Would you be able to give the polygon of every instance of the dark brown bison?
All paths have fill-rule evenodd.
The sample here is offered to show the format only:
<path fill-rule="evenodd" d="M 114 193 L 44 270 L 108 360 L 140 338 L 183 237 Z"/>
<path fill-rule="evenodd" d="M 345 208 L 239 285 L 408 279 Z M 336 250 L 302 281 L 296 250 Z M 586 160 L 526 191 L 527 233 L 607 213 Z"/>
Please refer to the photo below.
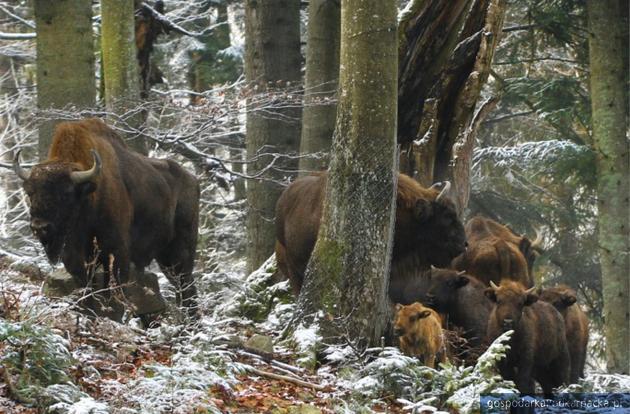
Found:
<path fill-rule="evenodd" d="M 466 235 L 469 247 L 464 253 L 453 260 L 452 267 L 458 270 L 463 270 L 487 284 L 491 281 L 498 283 L 503 279 L 510 279 L 518 281 L 527 287 L 533 286 L 532 266 L 539 250 L 539 238 L 533 243 L 526 237 L 517 235 L 508 227 L 489 219 L 481 217 L 473 217 L 466 225 Z"/>
<path fill-rule="evenodd" d="M 410 303 L 402 297 L 405 287 L 422 269 L 428 269 L 430 265 L 447 266 L 453 258 L 465 250 L 465 236 L 463 226 L 457 216 L 454 204 L 446 195 L 450 187 L 448 182 L 441 191 L 433 187 L 426 189 L 406 175 L 400 174 L 398 179 L 396 213 L 389 294 L 393 302 Z M 318 234 L 326 183 L 327 173 L 323 172 L 300 178 L 287 187 L 279 198 L 276 208 L 276 253 L 279 269 L 289 279 L 295 294 L 299 293 L 302 285 L 305 269 L 313 249 Z"/>
<path fill-rule="evenodd" d="M 565 322 L 567 343 L 571 360 L 571 367 L 570 378 L 571 383 L 576 383 L 580 378 L 584 376 L 584 370 L 589 333 L 588 319 L 585 313 L 576 302 L 577 298 L 576 291 L 565 285 L 558 286 L 544 289 L 539 289 L 538 293 L 540 300 L 550 303 L 558 310 L 563 317 Z"/>
<path fill-rule="evenodd" d="M 417 357 L 428 367 L 434 368 L 436 357 L 439 362 L 446 362 L 446 352 L 444 336 L 442 331 L 441 320 L 440 316 L 434 310 L 424 307 L 421 303 L 417 302 L 406 306 L 399 304 L 396 305 L 396 314 L 394 328 L 394 335 L 399 338 L 399 345 L 404 354 Z"/>
<path fill-rule="evenodd" d="M 155 258 L 171 282 L 182 290 L 179 299 L 193 312 L 196 292 L 192 277 L 198 228 L 199 187 L 196 178 L 173 161 L 165 159 L 151 159 L 129 150 L 121 138 L 100 119 L 89 119 L 81 121 L 60 123 L 56 128 L 47 160 L 34 166 L 29 173 L 20 166 L 19 151 L 15 156 L 14 167 L 30 200 L 30 227 L 43 246 L 49 260 L 53 263 L 62 260 L 68 272 L 84 287 L 88 284 L 87 264 L 95 259 L 106 270 L 110 269 L 120 283 L 130 282 L 130 266 L 134 265 L 139 274 Z M 95 242 L 98 249 L 98 257 L 94 258 Z"/>
<path fill-rule="evenodd" d="M 508 330 L 514 331 L 509 342 L 511 348 L 507 353 L 506 358 L 499 363 L 499 368 L 503 377 L 514 381 L 519 391 L 525 394 L 533 394 L 535 390 L 535 380 L 539 382 L 546 396 L 551 395 L 552 389 L 568 382 L 570 366 L 570 361 L 565 332 L 565 326 L 562 316 L 552 305 L 538 300 L 538 296 L 534 292 L 535 288 L 526 289 L 520 283 L 508 280 L 504 280 L 499 287 L 492 282 L 490 287 L 486 289 L 486 294 L 494 304 L 488 323 L 487 332 L 488 340 L 492 341 Z"/>
<path fill-rule="evenodd" d="M 448 324 L 447 328 L 451 329 L 450 324 L 463 329 L 464 335 L 470 347 L 480 347 L 485 340 L 488 320 L 493 304 L 485 294 L 486 286 L 475 278 L 460 271 L 445 269 L 432 269 L 425 304 L 446 316 Z"/>

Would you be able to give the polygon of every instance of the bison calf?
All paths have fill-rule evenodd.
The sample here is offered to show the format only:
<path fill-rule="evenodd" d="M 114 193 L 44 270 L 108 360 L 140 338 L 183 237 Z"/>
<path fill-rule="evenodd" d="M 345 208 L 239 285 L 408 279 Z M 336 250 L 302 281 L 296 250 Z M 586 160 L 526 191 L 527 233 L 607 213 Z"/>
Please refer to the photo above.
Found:
<path fill-rule="evenodd" d="M 399 345 L 404 354 L 411 356 L 415 356 L 422 360 L 425 365 L 434 369 L 436 357 L 441 362 L 445 362 L 445 347 L 440 318 L 438 314 L 433 310 L 425 307 L 420 303 L 417 302 L 410 305 L 396 305 L 396 315 L 394 329 L 394 335 L 399 336 Z"/>
<path fill-rule="evenodd" d="M 494 304 L 488 323 L 487 331 L 488 339 L 493 340 L 508 330 L 514 331 L 509 343 L 511 348 L 507 353 L 506 358 L 500 362 L 499 368 L 503 377 L 514 381 L 519 391 L 525 394 L 533 394 L 535 390 L 534 380 L 539 382 L 546 396 L 550 396 L 553 389 L 568 381 L 570 363 L 563 318 L 555 308 L 546 302 L 538 301 L 538 297 L 534 292 L 535 288 L 526 289 L 519 283 L 511 281 L 503 281 L 499 287 L 491 281 L 491 287 L 486 289 L 486 295 Z"/>
<path fill-rule="evenodd" d="M 432 269 L 426 300 L 426 305 L 447 316 L 448 323 L 464 329 L 464 336 L 471 347 L 479 347 L 485 339 L 488 320 L 493 304 L 485 295 L 486 286 L 475 278 L 458 271 L 443 269 Z"/>
<path fill-rule="evenodd" d="M 586 315 L 576 302 L 577 300 L 576 291 L 565 285 L 560 285 L 555 287 L 539 290 L 539 294 L 540 300 L 550 303 L 557 309 L 564 318 L 566 330 L 566 337 L 571 361 L 570 382 L 575 384 L 580 378 L 584 376 L 584 370 L 589 333 L 588 320 Z"/>

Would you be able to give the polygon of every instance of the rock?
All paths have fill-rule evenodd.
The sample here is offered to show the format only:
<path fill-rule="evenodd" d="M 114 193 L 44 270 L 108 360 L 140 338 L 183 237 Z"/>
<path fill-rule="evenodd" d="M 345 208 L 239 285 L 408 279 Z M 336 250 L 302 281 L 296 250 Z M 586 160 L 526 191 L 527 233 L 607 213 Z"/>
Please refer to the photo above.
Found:
<path fill-rule="evenodd" d="M 67 296 L 80 287 L 71 275 L 63 269 L 56 269 L 46 277 L 44 282 L 43 291 L 48 297 L 60 297 Z"/>
<path fill-rule="evenodd" d="M 248 339 L 245 343 L 245 347 L 262 354 L 273 354 L 274 351 L 272 338 L 268 336 L 258 334 L 254 334 L 253 336 Z"/>
<path fill-rule="evenodd" d="M 124 288 L 125 297 L 130 301 L 134 308 L 134 313 L 138 315 L 161 313 L 166 309 L 166 302 L 161 294 L 157 275 L 150 273 L 140 273 L 135 270 L 132 276 L 134 281 L 130 286 Z"/>

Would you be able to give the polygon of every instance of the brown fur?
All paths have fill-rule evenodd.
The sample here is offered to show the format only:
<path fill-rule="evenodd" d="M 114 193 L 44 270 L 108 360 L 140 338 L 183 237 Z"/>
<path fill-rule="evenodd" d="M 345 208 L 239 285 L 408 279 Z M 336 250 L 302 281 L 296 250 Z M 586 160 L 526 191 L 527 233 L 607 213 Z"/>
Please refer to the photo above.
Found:
<path fill-rule="evenodd" d="M 396 219 L 389 295 L 394 302 L 410 303 L 414 301 L 405 296 L 406 287 L 419 275 L 421 270 L 428 269 L 431 264 L 444 266 L 464 250 L 465 242 L 463 226 L 457 217 L 453 203 L 447 198 L 435 202 L 439 191 L 435 189 L 426 189 L 409 177 L 400 173 L 398 180 Z M 295 295 L 299 293 L 302 285 L 304 272 L 314 246 L 318 234 L 326 183 L 327 173 L 323 172 L 296 179 L 282 194 L 276 206 L 276 252 L 279 268 L 290 281 Z"/>
<path fill-rule="evenodd" d="M 109 269 L 110 254 L 114 259 L 113 273 L 123 284 L 129 280 L 131 263 L 140 271 L 155 258 L 175 286 L 182 286 L 183 304 L 192 309 L 196 292 L 192 278 L 197 236 L 199 188 L 196 178 L 171 160 L 151 159 L 129 150 L 117 134 L 99 119 L 88 119 L 78 122 L 65 122 L 57 125 L 47 160 L 33 167 L 29 177 L 23 184 L 31 202 L 31 223 L 47 223 L 46 235 L 38 234 L 50 260 L 55 263 L 61 258 L 68 272 L 74 276 L 82 287 L 88 283 L 85 264 L 92 261 L 94 254 L 93 240 L 97 243 L 99 252 L 98 261 L 105 269 Z M 89 169 L 93 165 L 92 148 L 101 156 L 102 169 L 97 177 L 86 183 L 74 184 L 70 178 L 70 172 Z"/>
<path fill-rule="evenodd" d="M 570 363 L 563 318 L 555 308 L 546 302 L 538 301 L 538 295 L 527 291 L 520 283 L 506 280 L 496 289 L 491 287 L 486 289 L 486 295 L 495 303 L 488 322 L 487 333 L 490 342 L 509 329 L 515 330 L 508 345 L 512 347 L 507 353 L 506 358 L 499 363 L 499 368 L 503 377 L 514 381 L 519 391 L 525 394 L 533 394 L 535 390 L 534 380 L 538 381 L 547 396 L 551 394 L 552 389 L 568 382 L 569 377 Z"/>
<path fill-rule="evenodd" d="M 404 354 L 417 357 L 428 367 L 435 368 L 435 362 L 436 358 L 441 362 L 446 362 L 444 337 L 442 331 L 441 320 L 438 314 L 433 310 L 425 307 L 420 303 L 417 302 L 410 305 L 396 305 L 396 315 L 394 329 L 395 335 L 399 336 L 399 342 L 400 348 Z"/>
<path fill-rule="evenodd" d="M 487 322 L 493 306 L 492 302 L 485 296 L 485 285 L 472 276 L 448 269 L 432 269 L 427 295 L 426 305 L 445 315 L 448 323 L 447 329 L 452 329 L 451 324 L 462 329 L 469 346 L 475 348 L 480 346 L 486 339 Z"/>
<path fill-rule="evenodd" d="M 540 300 L 550 303 L 557 309 L 564 318 L 566 329 L 566 335 L 571 362 L 571 368 L 570 379 L 571 383 L 576 383 L 580 378 L 584 377 L 584 371 L 589 333 L 588 319 L 585 313 L 576 302 L 577 298 L 576 291 L 565 285 L 560 285 L 553 287 L 539 290 L 539 294 Z"/>
<path fill-rule="evenodd" d="M 492 281 L 498 284 L 503 279 L 509 279 L 517 281 L 528 287 L 533 286 L 533 276 L 527 260 L 521 249 L 530 250 L 531 244 L 526 237 L 516 235 L 507 227 L 487 218 L 479 217 L 473 217 L 466 225 L 466 235 L 469 245 L 467 251 L 453 260 L 452 266 L 458 270 L 464 270 L 486 284 Z"/>

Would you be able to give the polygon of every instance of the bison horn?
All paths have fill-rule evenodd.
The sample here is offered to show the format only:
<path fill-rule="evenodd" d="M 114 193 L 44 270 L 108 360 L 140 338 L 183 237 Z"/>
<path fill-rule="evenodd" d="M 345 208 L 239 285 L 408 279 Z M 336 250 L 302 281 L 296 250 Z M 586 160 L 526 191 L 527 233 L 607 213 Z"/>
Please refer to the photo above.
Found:
<path fill-rule="evenodd" d="M 23 168 L 22 167 L 20 163 L 20 154 L 22 150 L 20 148 L 16 153 L 14 158 L 13 165 L 14 170 L 18 177 L 22 180 L 28 180 L 30 176 L 30 173 L 28 172 Z"/>
<path fill-rule="evenodd" d="M 99 175 L 101 168 L 102 164 L 101 159 L 99 155 L 95 150 L 91 150 L 94 162 L 93 166 L 88 170 L 71 172 L 70 177 L 74 184 L 80 184 L 91 180 Z"/>
<path fill-rule="evenodd" d="M 530 288 L 525 291 L 526 295 L 527 294 L 535 293 L 536 287 L 537 286 L 534 286 Z"/>
<path fill-rule="evenodd" d="M 490 282 L 490 286 L 494 289 L 498 289 L 500 287 L 498 286 L 494 283 L 495 282 L 491 280 Z"/>
<path fill-rule="evenodd" d="M 439 202 L 444 196 L 448 195 L 450 191 L 451 185 L 450 181 L 444 181 L 444 187 L 440 193 L 438 195 L 435 200 L 435 201 Z"/>
<path fill-rule="evenodd" d="M 542 250 L 543 236 L 542 232 L 542 228 L 535 228 L 536 236 L 535 240 L 531 242 L 531 245 L 532 249 L 537 250 Z"/>

